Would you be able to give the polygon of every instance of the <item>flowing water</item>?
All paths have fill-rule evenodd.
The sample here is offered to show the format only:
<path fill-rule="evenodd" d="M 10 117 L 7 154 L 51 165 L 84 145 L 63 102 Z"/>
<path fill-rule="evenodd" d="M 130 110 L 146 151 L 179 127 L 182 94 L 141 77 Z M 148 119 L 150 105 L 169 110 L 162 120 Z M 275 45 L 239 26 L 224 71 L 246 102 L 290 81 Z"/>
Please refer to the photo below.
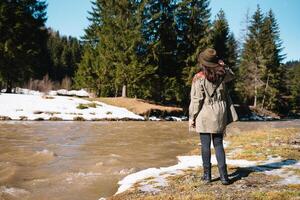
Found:
<path fill-rule="evenodd" d="M 197 135 L 187 133 L 187 122 L 0 122 L 0 199 L 19 199 L 42 200 L 46 199 L 57 200 L 92 200 L 113 195 L 118 187 L 117 182 L 128 174 L 150 167 L 168 166 L 177 163 L 176 156 L 188 152 L 197 146 Z"/>

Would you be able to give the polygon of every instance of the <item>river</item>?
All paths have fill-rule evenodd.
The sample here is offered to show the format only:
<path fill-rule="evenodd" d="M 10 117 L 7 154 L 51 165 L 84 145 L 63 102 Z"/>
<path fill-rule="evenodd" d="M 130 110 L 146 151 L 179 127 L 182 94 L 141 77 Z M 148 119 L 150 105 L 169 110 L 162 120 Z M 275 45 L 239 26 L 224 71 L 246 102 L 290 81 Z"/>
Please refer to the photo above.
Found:
<path fill-rule="evenodd" d="M 187 122 L 181 122 L 0 122 L 0 199 L 19 199 L 42 200 L 46 199 L 57 200 L 92 200 L 113 195 L 117 190 L 118 186 L 117 182 L 128 174 L 150 167 L 169 166 L 177 163 L 176 156 L 184 154 L 197 147 L 198 135 L 187 133 Z"/>

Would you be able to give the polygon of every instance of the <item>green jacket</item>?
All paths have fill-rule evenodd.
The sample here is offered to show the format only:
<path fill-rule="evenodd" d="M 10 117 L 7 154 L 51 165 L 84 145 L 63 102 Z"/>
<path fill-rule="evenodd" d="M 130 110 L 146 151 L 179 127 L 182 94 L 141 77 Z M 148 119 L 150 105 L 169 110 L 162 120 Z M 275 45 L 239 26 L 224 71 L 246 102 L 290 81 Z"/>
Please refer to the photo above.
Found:
<path fill-rule="evenodd" d="M 226 127 L 226 125 L 232 121 L 237 121 L 238 117 L 232 104 L 231 99 L 226 89 L 225 83 L 231 81 L 234 76 L 233 72 L 227 68 L 225 77 L 220 84 L 214 84 L 210 82 L 203 76 L 198 76 L 196 75 L 193 81 L 191 89 L 191 99 L 189 109 L 189 119 L 195 122 L 196 127 L 195 131 L 199 133 L 223 133 Z"/>

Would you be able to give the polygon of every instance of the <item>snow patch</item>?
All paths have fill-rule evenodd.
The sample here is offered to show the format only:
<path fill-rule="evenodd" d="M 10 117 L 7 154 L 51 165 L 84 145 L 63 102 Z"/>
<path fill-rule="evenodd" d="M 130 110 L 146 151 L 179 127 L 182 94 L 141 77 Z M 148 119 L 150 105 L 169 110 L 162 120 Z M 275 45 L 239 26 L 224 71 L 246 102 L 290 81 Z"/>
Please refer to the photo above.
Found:
<path fill-rule="evenodd" d="M 53 119 L 70 120 L 80 117 L 85 120 L 112 119 L 124 119 L 144 120 L 144 118 L 131 112 L 124 108 L 108 105 L 101 102 L 94 101 L 90 101 L 74 97 L 56 96 L 52 98 L 45 98 L 41 95 L 10 94 L 0 94 L 0 105 L 5 105 L 0 111 L 0 116 L 5 116 L 10 118 L 14 120 L 19 120 L 23 119 L 30 120 L 49 120 Z M 83 109 L 79 109 L 78 105 L 83 104 L 88 105 L 94 103 L 97 107 L 88 107 Z"/>
<path fill-rule="evenodd" d="M 202 161 L 201 156 L 193 155 L 195 156 L 177 156 L 178 161 L 179 162 L 175 165 L 167 167 L 153 168 L 149 168 L 129 175 L 125 177 L 117 183 L 120 185 L 115 195 L 123 192 L 131 188 L 135 183 L 139 183 L 139 190 L 146 192 L 151 192 L 155 193 L 160 191 L 159 187 L 164 187 L 168 185 L 166 178 L 170 176 L 177 175 L 183 173 L 183 170 L 190 169 L 194 169 L 202 166 Z M 291 171 L 289 171 L 286 169 L 293 168 L 299 169 L 300 163 L 294 160 L 284 160 L 280 157 L 268 157 L 268 160 L 262 162 L 243 160 L 235 160 L 227 159 L 226 162 L 229 165 L 240 167 L 246 167 L 253 171 L 260 172 L 264 173 L 268 175 L 275 175 L 279 176 L 284 179 L 279 181 L 279 184 L 300 184 L 300 178 Z M 212 155 L 212 159 L 211 161 L 213 165 L 217 165 L 217 161 L 215 155 Z"/>
<path fill-rule="evenodd" d="M 145 191 L 157 192 L 157 187 L 163 187 L 167 185 L 166 177 L 179 174 L 184 170 L 198 167 L 202 166 L 201 156 L 178 156 L 178 164 L 171 166 L 167 167 L 153 168 L 149 168 L 129 175 L 125 177 L 117 183 L 120 185 L 116 194 L 121 193 L 129 189 L 136 183 L 142 181 L 145 183 L 145 179 L 151 178 L 150 181 L 156 182 L 151 186 L 147 186 L 150 184 L 145 184 L 139 189 Z M 241 160 L 227 160 L 227 164 L 240 166 L 241 167 L 245 167 L 252 166 L 257 163 L 253 161 Z M 212 156 L 212 164 L 217 164 L 216 156 Z"/>
<path fill-rule="evenodd" d="M 161 119 L 155 116 L 150 116 L 149 119 L 151 121 L 161 121 Z"/>

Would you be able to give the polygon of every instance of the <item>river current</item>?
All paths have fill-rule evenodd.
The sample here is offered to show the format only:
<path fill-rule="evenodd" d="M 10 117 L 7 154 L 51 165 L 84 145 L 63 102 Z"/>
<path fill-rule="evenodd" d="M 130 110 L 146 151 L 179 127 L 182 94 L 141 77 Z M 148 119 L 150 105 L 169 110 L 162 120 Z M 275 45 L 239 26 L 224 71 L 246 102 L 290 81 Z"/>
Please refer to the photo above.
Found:
<path fill-rule="evenodd" d="M 199 141 L 197 134 L 187 133 L 187 122 L 0 122 L 0 199 L 19 199 L 42 200 L 46 199 L 57 200 L 91 200 L 111 196 L 117 191 L 118 181 L 128 174 L 147 168 L 173 165 L 177 163 L 176 156 L 184 154 L 197 147 Z"/>

